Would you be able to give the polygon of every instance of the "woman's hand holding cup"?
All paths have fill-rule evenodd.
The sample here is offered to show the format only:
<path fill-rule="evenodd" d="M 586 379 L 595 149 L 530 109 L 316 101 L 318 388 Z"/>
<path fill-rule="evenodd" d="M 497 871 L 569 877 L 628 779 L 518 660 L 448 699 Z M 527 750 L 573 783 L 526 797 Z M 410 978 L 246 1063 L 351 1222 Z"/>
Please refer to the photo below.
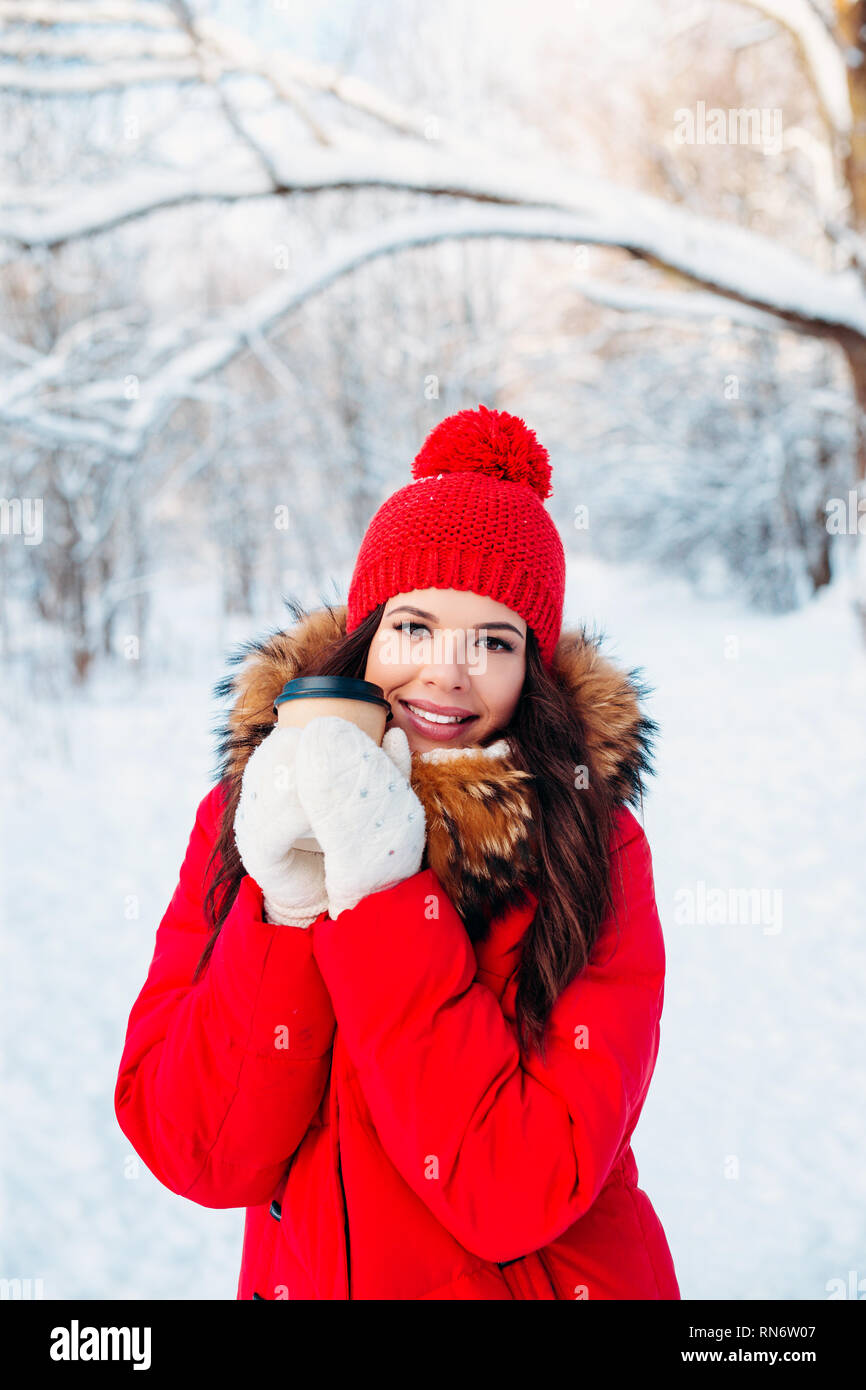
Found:
<path fill-rule="evenodd" d="M 425 809 L 410 785 L 411 753 L 405 733 L 397 727 L 384 732 L 391 710 L 378 685 L 358 679 L 326 676 L 290 679 L 273 705 L 278 724 L 254 751 L 245 767 L 234 833 L 244 866 L 262 888 L 268 920 L 307 927 L 324 910 L 334 917 L 369 894 L 406 878 L 419 869 L 426 842 Z"/>
<path fill-rule="evenodd" d="M 297 750 L 297 773 L 300 799 L 318 843 L 323 850 L 329 914 L 332 920 L 367 896 L 404 880 L 420 870 L 426 842 L 425 808 L 410 784 L 411 753 L 405 732 L 396 727 L 385 734 L 381 746 L 356 725 L 338 717 L 318 717 L 306 724 Z"/>
<path fill-rule="evenodd" d="M 243 865 L 262 890 L 266 921 L 307 928 L 328 907 L 322 853 L 293 847 L 298 839 L 309 833 L 310 822 L 299 800 L 296 761 L 302 729 L 276 726 L 253 751 L 244 769 L 241 794 L 234 824 L 234 834 Z"/>

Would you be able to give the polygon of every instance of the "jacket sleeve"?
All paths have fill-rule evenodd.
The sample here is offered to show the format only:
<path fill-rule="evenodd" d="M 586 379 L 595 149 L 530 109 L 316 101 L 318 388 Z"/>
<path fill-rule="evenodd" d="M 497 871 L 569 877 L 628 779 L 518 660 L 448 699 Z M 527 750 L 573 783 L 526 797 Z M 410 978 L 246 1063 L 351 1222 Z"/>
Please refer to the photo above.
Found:
<path fill-rule="evenodd" d="M 620 817 L 621 834 L 610 842 L 614 908 L 597 939 L 587 968 L 557 998 L 549 1021 L 547 1059 L 519 1051 L 516 1029 L 489 988 L 477 980 L 474 950 L 461 920 L 431 868 L 370 896 L 334 920 L 320 918 L 314 926 L 316 957 L 329 990 L 339 1027 L 382 1145 L 403 1178 L 463 1247 L 486 1259 L 503 1263 L 537 1250 L 558 1237 L 593 1204 L 635 1125 L 649 1085 L 659 1046 L 665 959 L 647 836 L 627 808 Z"/>
<path fill-rule="evenodd" d="M 147 978 L 130 1012 L 113 1101 L 119 1126 L 150 1171 L 169 1189 L 206 1207 L 252 1206 L 267 1202 L 319 1105 L 328 1073 L 335 1025 L 333 1010 L 312 951 L 312 932 L 264 922 L 261 888 L 246 874 L 206 967 L 194 985 L 191 978 L 211 931 L 204 914 L 205 872 L 222 811 L 221 783 L 201 800 L 173 897 L 160 923 Z"/>

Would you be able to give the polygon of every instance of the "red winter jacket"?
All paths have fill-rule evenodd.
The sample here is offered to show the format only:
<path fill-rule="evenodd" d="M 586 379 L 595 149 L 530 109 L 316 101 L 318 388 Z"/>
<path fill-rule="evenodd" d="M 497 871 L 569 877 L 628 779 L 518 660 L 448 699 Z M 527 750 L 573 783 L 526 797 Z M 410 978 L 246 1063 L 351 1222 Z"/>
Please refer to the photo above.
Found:
<path fill-rule="evenodd" d="M 460 890 L 429 866 L 392 888 L 371 895 L 334 921 L 323 913 L 308 931 L 264 922 L 261 888 L 245 875 L 204 974 L 194 986 L 190 979 L 210 932 L 203 911 L 205 869 L 231 780 L 225 778 L 201 801 L 176 890 L 160 924 L 148 977 L 131 1011 L 114 1094 L 119 1126 L 148 1167 L 168 1189 L 208 1207 L 247 1207 L 238 1299 L 678 1299 L 680 1294 L 667 1239 L 639 1178 L 630 1143 L 657 1059 L 666 962 L 646 836 L 631 811 L 620 806 L 610 847 L 615 907 L 593 948 L 590 963 L 557 999 L 549 1023 L 547 1061 L 518 1047 L 514 1016 L 520 942 L 538 903 L 533 893 L 494 919 L 488 938 L 473 943 L 454 904 Z"/>

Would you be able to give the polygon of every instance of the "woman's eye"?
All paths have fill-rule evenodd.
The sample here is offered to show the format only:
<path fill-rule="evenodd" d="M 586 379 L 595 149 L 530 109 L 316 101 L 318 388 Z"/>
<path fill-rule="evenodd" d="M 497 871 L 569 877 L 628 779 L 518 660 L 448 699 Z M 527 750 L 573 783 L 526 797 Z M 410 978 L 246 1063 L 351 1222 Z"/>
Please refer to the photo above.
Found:
<path fill-rule="evenodd" d="M 489 650 L 509 652 L 513 651 L 513 647 L 506 641 L 491 634 L 483 632 L 479 635 Z M 424 624 L 414 621 L 406 620 L 394 626 L 394 630 L 406 633 L 411 636 L 412 629 L 416 629 L 430 636 L 429 630 Z M 493 642 L 499 645 L 492 649 L 488 644 Z"/>

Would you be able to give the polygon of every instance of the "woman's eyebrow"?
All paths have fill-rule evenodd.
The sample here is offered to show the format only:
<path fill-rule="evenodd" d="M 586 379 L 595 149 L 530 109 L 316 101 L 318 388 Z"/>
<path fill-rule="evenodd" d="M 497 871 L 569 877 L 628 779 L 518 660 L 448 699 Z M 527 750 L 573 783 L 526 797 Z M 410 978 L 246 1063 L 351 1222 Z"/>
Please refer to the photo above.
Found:
<path fill-rule="evenodd" d="M 389 610 L 384 617 L 388 617 L 403 611 L 411 613 L 434 622 L 438 622 L 436 615 L 409 605 L 401 605 Z M 501 621 L 477 624 L 485 630 L 500 629 L 509 629 L 523 639 L 523 635 L 512 623 Z"/>

